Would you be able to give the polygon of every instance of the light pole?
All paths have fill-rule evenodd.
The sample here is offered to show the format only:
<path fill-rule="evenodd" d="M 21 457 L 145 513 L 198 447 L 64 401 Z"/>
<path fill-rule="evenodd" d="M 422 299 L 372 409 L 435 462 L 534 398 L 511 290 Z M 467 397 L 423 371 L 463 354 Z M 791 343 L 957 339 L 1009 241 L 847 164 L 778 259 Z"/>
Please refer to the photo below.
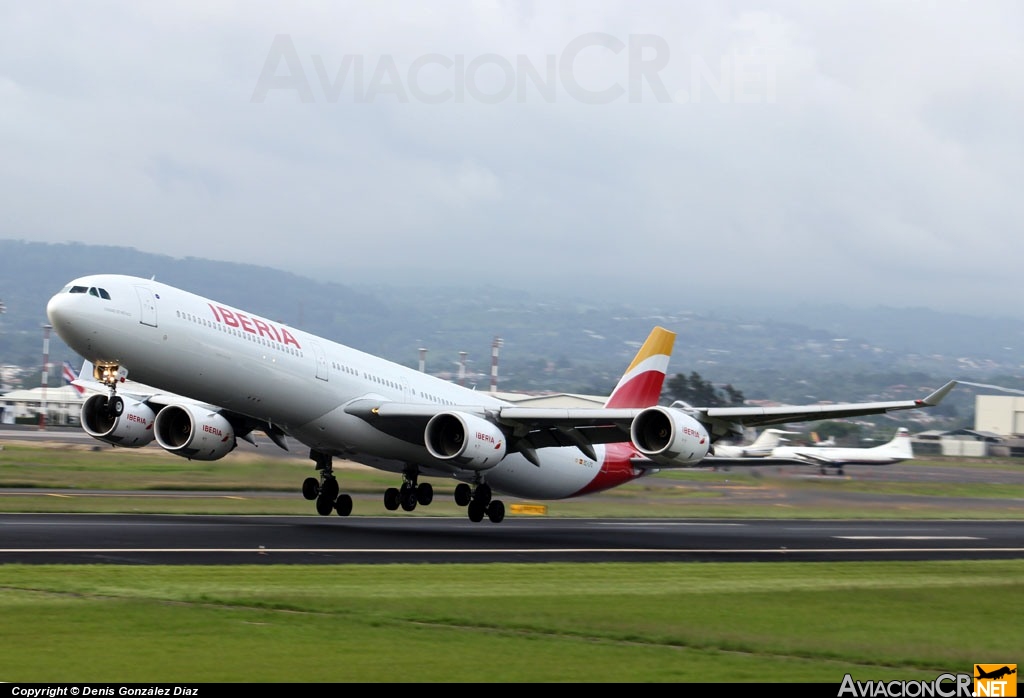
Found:
<path fill-rule="evenodd" d="M 41 381 L 42 391 L 41 404 L 41 408 L 39 416 L 39 426 L 40 430 L 45 430 L 47 419 L 47 388 L 49 368 L 49 345 L 50 333 L 52 326 L 48 324 L 43 324 L 43 363 Z"/>
<path fill-rule="evenodd" d="M 493 393 L 497 392 L 498 370 L 498 365 L 499 351 L 503 344 L 501 337 L 495 337 L 492 344 L 492 356 L 491 377 L 490 392 Z"/>

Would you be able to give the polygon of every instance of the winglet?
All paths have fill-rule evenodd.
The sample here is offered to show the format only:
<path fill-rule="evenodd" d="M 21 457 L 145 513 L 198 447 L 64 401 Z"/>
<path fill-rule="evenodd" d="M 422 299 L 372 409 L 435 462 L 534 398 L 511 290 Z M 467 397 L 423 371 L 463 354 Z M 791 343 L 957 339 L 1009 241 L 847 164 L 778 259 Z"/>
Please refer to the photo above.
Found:
<path fill-rule="evenodd" d="M 938 405 L 957 384 L 957 380 L 951 380 L 942 387 L 929 395 L 923 399 L 916 401 L 924 406 L 933 406 Z"/>

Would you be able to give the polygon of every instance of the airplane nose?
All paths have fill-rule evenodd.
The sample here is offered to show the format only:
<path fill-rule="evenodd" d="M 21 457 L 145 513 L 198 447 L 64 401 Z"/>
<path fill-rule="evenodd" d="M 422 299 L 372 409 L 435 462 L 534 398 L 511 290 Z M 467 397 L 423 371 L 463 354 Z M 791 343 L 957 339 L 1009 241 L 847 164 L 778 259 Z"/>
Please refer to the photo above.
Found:
<path fill-rule="evenodd" d="M 73 336 L 85 328 L 82 323 L 80 301 L 84 296 L 61 293 L 51 297 L 46 306 L 46 314 L 50 324 L 59 336 L 67 343 Z"/>
<path fill-rule="evenodd" d="M 48 301 L 46 308 L 46 314 L 51 325 L 55 327 L 65 324 L 68 318 L 66 301 L 67 295 L 62 293 L 54 296 Z"/>

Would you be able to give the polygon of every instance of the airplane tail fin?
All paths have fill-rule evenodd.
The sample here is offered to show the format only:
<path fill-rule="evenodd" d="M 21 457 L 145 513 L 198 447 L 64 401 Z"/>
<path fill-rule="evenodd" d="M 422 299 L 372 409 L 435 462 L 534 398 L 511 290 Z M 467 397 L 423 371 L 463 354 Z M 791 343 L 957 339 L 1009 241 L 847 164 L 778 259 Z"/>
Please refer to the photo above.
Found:
<path fill-rule="evenodd" d="M 604 407 L 615 408 L 648 407 L 658 404 L 662 389 L 675 339 L 675 333 L 660 327 L 655 327 L 652 331 L 619 381 L 606 403 Z"/>
<path fill-rule="evenodd" d="M 912 440 L 908 429 L 904 427 L 899 427 L 893 438 L 885 447 L 896 456 L 908 460 L 913 458 Z"/>
<path fill-rule="evenodd" d="M 824 447 L 835 446 L 835 438 L 831 436 L 827 439 L 821 439 L 821 438 L 816 431 L 812 431 L 810 435 L 813 444 L 817 447 Z"/>
<path fill-rule="evenodd" d="M 85 361 L 80 372 L 76 374 L 71 363 L 64 360 L 62 368 L 62 374 L 65 384 L 72 385 L 77 392 L 82 396 L 85 392 L 85 388 L 80 385 L 75 383 L 78 379 L 85 377 L 91 379 L 92 369 L 92 363 Z"/>
<path fill-rule="evenodd" d="M 777 447 L 783 442 L 788 440 L 782 435 L 791 435 L 798 432 L 787 431 L 771 428 L 761 431 L 749 448 L 753 449 L 769 451 Z"/>

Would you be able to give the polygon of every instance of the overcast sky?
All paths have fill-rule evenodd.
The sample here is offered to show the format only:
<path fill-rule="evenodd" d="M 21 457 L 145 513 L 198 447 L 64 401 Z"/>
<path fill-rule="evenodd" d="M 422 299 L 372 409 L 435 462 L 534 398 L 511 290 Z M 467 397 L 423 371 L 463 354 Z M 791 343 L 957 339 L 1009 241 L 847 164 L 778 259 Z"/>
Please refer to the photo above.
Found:
<path fill-rule="evenodd" d="M 817 300 L 1024 314 L 1024 5 L 1017 0 L 969 2 L 742 2 L 323 2 L 295 3 L 213 0 L 172 2 L 40 2 L 0 4 L 0 238 L 124 245 L 155 253 L 239 261 L 298 271 L 348 284 L 426 279 L 595 294 L 644 294 L 682 306 L 725 301 Z"/>

